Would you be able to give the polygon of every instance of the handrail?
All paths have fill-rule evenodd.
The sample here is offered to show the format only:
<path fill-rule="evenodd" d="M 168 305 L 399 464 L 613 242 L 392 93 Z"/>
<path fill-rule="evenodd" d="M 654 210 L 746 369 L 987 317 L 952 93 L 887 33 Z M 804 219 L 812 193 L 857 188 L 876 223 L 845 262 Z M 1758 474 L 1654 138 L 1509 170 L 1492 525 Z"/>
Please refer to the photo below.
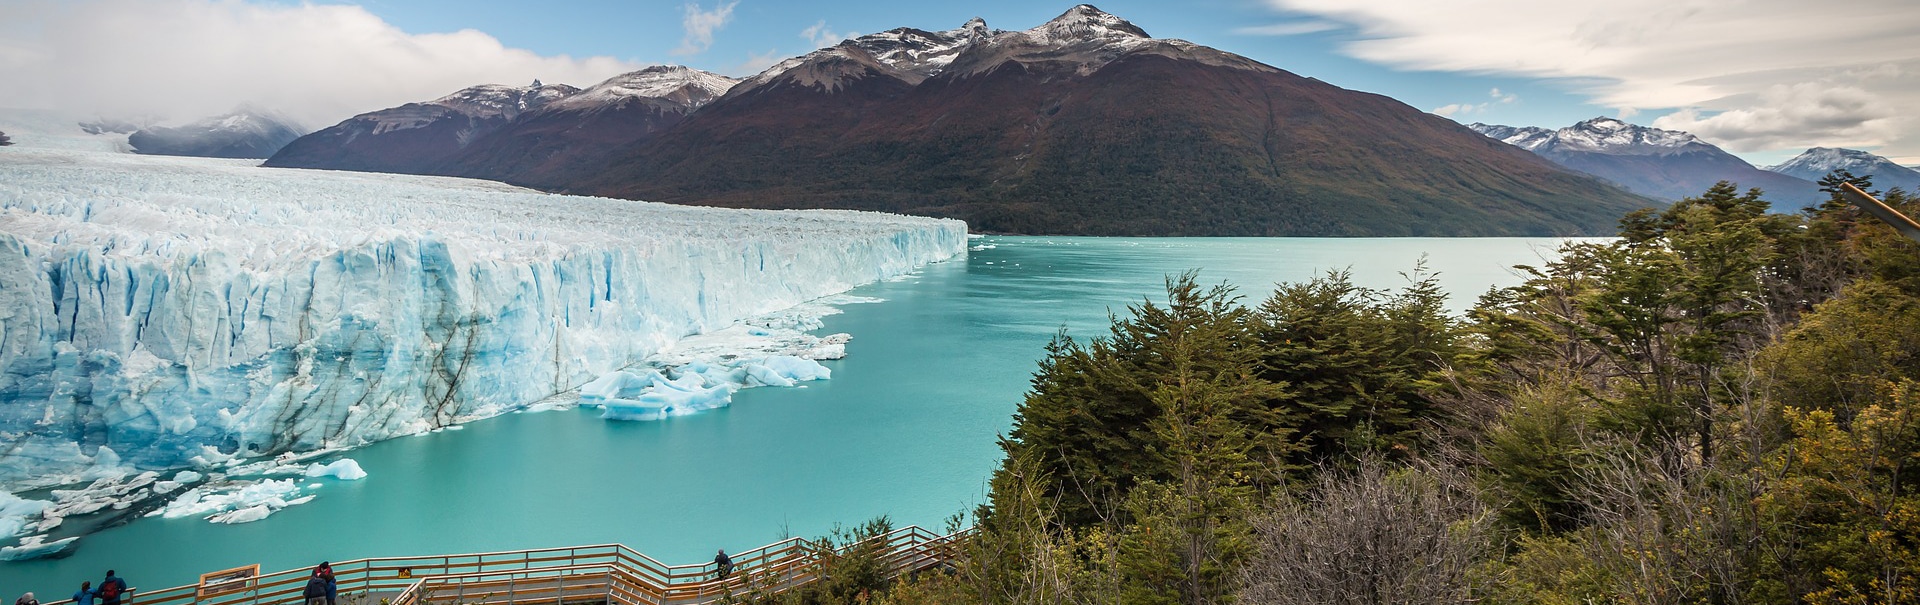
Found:
<path fill-rule="evenodd" d="M 566 605 L 568 595 L 590 586 L 608 605 L 651 603 L 701 603 L 755 583 L 772 581 L 771 592 L 781 592 L 817 580 L 805 572 L 825 552 L 819 543 L 802 538 L 789 538 L 735 554 L 731 576 L 719 580 L 713 563 L 669 565 L 620 544 L 606 544 L 463 554 L 353 559 L 332 564 L 338 589 L 342 595 L 396 592 L 385 605 L 430 605 L 440 599 L 429 593 L 448 587 L 472 586 L 481 598 L 460 603 L 513 603 L 521 593 L 541 595 L 541 602 Z M 314 568 L 310 566 L 256 576 L 248 589 L 201 597 L 196 584 L 149 591 L 129 592 L 126 605 L 300 605 L 304 586 Z M 948 546 L 974 533 L 972 527 L 941 536 L 918 526 L 910 526 L 832 549 L 842 554 L 856 547 L 877 547 L 889 578 L 938 565 L 955 555 Z M 506 600 L 491 600 L 499 583 L 504 583 Z M 72 605 L 71 598 L 47 605 Z"/>
<path fill-rule="evenodd" d="M 1894 228 L 1898 232 L 1915 241 L 1920 243 L 1920 223 L 1872 196 L 1851 183 L 1842 182 L 1841 191 L 1846 194 L 1852 204 L 1866 211 Z"/>

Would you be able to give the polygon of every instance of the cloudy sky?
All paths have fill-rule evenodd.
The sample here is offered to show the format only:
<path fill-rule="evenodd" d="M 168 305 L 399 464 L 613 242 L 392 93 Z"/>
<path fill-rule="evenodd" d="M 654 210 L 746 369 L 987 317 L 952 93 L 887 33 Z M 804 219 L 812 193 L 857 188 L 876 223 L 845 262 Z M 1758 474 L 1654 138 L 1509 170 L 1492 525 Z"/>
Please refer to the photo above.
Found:
<path fill-rule="evenodd" d="M 1758 164 L 1775 163 L 1814 145 L 1870 149 L 1911 165 L 1920 159 L 1920 3 L 1913 0 L 1383 0 L 1118 0 L 1098 4 L 1158 36 L 1189 39 L 1348 88 L 1379 93 L 1460 121 L 1559 127 L 1600 115 L 1695 133 Z M 947 30 L 976 15 L 1005 30 L 1032 27 L 1070 7 L 1022 0 L 842 0 L 831 2 L 780 0 L 555 0 L 542 6 L 502 0 L 363 0 L 358 2 L 253 0 L 0 0 L 0 106 L 181 118 L 216 114 L 244 105 L 274 109 L 316 128 L 362 112 L 435 97 L 477 83 L 562 82 L 582 86 L 649 64 L 676 63 L 739 76 L 852 35 L 904 26 Z"/>

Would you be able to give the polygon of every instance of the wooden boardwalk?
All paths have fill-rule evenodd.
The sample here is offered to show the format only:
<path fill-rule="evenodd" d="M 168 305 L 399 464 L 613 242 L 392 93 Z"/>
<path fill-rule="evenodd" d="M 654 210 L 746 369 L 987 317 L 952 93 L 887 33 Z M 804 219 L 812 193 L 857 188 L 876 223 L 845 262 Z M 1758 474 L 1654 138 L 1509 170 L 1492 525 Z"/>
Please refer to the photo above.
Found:
<path fill-rule="evenodd" d="M 971 528 L 942 536 L 912 525 L 833 552 L 808 539 L 792 538 L 733 555 L 734 569 L 727 579 L 718 579 L 713 563 L 670 566 L 618 544 L 438 556 L 360 559 L 333 563 L 341 605 L 503 605 L 524 603 L 562 605 L 695 605 L 719 602 L 731 595 L 741 602 L 781 592 L 813 582 L 824 556 L 857 548 L 874 551 L 892 577 L 942 566 L 957 556 L 958 542 L 972 533 Z M 258 576 L 251 580 L 212 587 L 191 585 L 158 590 L 137 590 L 126 605 L 302 605 L 301 594 L 312 566 Z M 48 605 L 71 605 L 70 600 Z"/>

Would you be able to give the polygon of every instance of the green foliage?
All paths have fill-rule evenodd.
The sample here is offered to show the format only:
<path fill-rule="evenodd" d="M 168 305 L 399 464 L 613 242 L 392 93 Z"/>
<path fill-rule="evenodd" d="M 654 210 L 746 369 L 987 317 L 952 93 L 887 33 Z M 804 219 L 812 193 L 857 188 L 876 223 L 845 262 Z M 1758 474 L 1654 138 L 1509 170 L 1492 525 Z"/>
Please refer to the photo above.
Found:
<path fill-rule="evenodd" d="M 830 605 L 869 602 L 889 586 L 888 569 L 883 557 L 887 552 L 879 539 L 893 530 L 891 519 L 883 515 L 850 528 L 835 526 L 828 535 L 806 543 L 809 563 L 803 572 L 820 579 L 795 589 L 777 594 L 772 600 L 788 605 Z"/>
<path fill-rule="evenodd" d="M 1458 328 L 1443 310 L 1444 299 L 1434 275 L 1417 271 L 1410 286 L 1396 294 L 1354 286 L 1346 272 L 1330 272 L 1326 277 L 1299 284 L 1284 284 L 1259 307 L 1262 321 L 1257 335 L 1267 348 L 1265 375 L 1272 382 L 1290 385 L 1292 405 L 1305 417 L 1299 429 L 1306 449 L 1296 463 L 1341 459 L 1346 454 L 1369 451 L 1405 451 L 1416 444 L 1419 425 L 1432 411 L 1431 393 L 1443 387 L 1442 373 L 1460 353 Z"/>
<path fill-rule="evenodd" d="M 1583 524 L 1586 516 L 1575 487 L 1582 473 L 1592 462 L 1587 442 L 1594 413 L 1591 404 L 1561 381 L 1548 381 L 1539 387 L 1527 389 L 1514 397 L 1512 406 L 1506 409 L 1478 447 L 1480 456 L 1488 463 L 1482 481 L 1488 493 L 1506 504 L 1499 513 L 1510 526 L 1540 532 L 1556 532 L 1574 529 Z"/>
<path fill-rule="evenodd" d="M 1806 595 L 1807 602 L 1819 604 L 1887 604 L 1920 602 L 1920 491 L 1920 383 L 1907 380 L 1884 383 L 1876 402 L 1860 410 L 1851 425 L 1843 428 L 1828 410 L 1787 410 L 1796 439 L 1777 454 L 1776 465 L 1784 477 L 1765 499 L 1767 507 L 1780 511 L 1804 545 L 1797 554 L 1805 560 L 1800 567 L 1816 574 L 1797 579 L 1801 585 L 1812 584 L 1814 589 Z"/>
<path fill-rule="evenodd" d="M 1863 281 L 1847 288 L 1838 299 L 1825 303 L 1758 358 L 1773 380 L 1776 400 L 1791 408 L 1829 411 L 1842 426 L 1848 425 L 1857 411 L 1880 398 L 1884 382 L 1891 380 L 1920 380 L 1920 300 L 1885 282 Z"/>
<path fill-rule="evenodd" d="M 1019 414 L 967 560 L 949 583 L 921 585 L 909 594 L 983 603 L 1455 602 L 1524 603 L 1890 604 L 1920 602 L 1920 258 L 1920 246 L 1838 200 L 1796 215 L 1771 214 L 1760 193 L 1723 183 L 1668 208 L 1629 214 L 1616 241 L 1569 243 L 1551 263 L 1522 268 L 1524 284 L 1486 293 L 1464 318 L 1449 317 L 1434 279 L 1417 271 L 1406 289 L 1390 292 L 1357 287 L 1344 272 L 1280 288 L 1249 310 L 1226 287 L 1198 288 L 1190 275 L 1169 280 L 1167 304 L 1142 303 L 1085 346 L 1061 335 L 1050 347 Z M 1910 212 L 1918 203 L 1896 188 L 1883 199 Z M 1872 185 L 1864 179 L 1836 173 L 1822 183 Z"/>
<path fill-rule="evenodd" d="M 1125 494 L 1140 480 L 1177 480 L 1188 457 L 1205 457 L 1212 473 L 1231 483 L 1250 484 L 1260 461 L 1287 458 L 1293 449 L 1293 421 L 1281 403 L 1284 388 L 1259 375 L 1262 348 L 1255 336 L 1255 319 L 1226 286 L 1201 288 L 1190 274 L 1168 280 L 1168 302 L 1164 305 L 1145 302 L 1129 309 L 1130 318 L 1116 321 L 1109 335 L 1083 346 L 1063 336 L 1051 343 L 1031 393 L 1016 413 L 1012 434 L 1003 444 L 1010 457 L 1038 460 L 1040 471 L 1052 481 L 1047 494 L 1060 500 L 1062 518 L 1077 527 L 1122 519 Z"/>

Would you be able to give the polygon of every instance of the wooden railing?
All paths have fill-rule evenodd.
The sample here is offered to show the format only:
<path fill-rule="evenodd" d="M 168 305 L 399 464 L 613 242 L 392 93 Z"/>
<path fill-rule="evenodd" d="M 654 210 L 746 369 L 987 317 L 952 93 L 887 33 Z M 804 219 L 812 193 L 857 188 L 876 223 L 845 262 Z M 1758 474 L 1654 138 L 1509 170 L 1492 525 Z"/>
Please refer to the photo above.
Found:
<path fill-rule="evenodd" d="M 772 594 L 811 583 L 827 553 L 845 554 L 858 547 L 874 554 L 891 577 L 935 567 L 955 558 L 958 542 L 973 532 L 970 528 L 942 536 L 913 525 L 833 550 L 811 540 L 792 538 L 732 555 L 732 574 L 720 580 L 714 564 L 668 565 L 618 544 L 422 557 L 374 558 L 332 563 L 342 605 L 502 605 L 512 603 L 605 603 L 609 605 L 652 605 L 706 603 L 734 593 Z M 129 594 L 125 605 L 302 605 L 304 588 L 313 566 L 258 576 L 247 590 L 202 596 L 198 584 Z M 70 600 L 49 605 L 72 605 Z"/>

